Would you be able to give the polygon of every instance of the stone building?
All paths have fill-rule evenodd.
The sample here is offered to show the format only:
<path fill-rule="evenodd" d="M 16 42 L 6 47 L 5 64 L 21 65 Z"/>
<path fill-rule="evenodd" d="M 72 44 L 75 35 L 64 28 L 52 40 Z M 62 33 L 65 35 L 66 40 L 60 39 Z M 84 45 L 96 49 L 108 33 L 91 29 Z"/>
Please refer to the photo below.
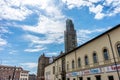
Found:
<path fill-rule="evenodd" d="M 77 47 L 72 50 L 65 53 L 57 57 L 52 63 L 45 67 L 45 80 L 120 80 L 120 45 L 120 36 L 119 38 L 120 32 L 120 24 L 107 31 L 94 38 L 87 42 Z M 64 68 L 64 72 L 63 73 L 63 68 Z"/>
<path fill-rule="evenodd" d="M 28 80 L 28 77 L 29 71 L 24 70 L 20 67 L 16 67 L 3 65 L 0 65 L 0 80 L 13 80 L 11 79 L 18 80 Z M 20 74 L 25 74 L 23 75 Z"/>
<path fill-rule="evenodd" d="M 43 55 L 40 56 L 38 62 L 37 75 L 37 80 L 44 80 L 44 71 L 45 65 L 46 67 L 49 63 L 49 57 L 46 57 L 43 52 Z"/>

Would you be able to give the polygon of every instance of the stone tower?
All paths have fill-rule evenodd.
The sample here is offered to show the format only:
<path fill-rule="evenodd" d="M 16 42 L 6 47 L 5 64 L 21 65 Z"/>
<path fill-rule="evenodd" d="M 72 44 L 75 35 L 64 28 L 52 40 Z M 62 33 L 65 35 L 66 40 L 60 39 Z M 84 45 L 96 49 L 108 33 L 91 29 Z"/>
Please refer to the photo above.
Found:
<path fill-rule="evenodd" d="M 72 50 L 77 47 L 77 43 L 76 30 L 74 29 L 74 25 L 72 21 L 73 20 L 67 19 L 66 22 L 66 31 L 64 31 L 64 40 L 65 48 L 65 52 L 68 52 Z"/>
<path fill-rule="evenodd" d="M 49 57 L 45 57 L 44 52 L 43 55 L 40 56 L 38 62 L 37 75 L 37 80 L 45 80 L 44 77 L 45 77 L 44 74 L 45 65 L 46 67 L 49 63 Z"/>

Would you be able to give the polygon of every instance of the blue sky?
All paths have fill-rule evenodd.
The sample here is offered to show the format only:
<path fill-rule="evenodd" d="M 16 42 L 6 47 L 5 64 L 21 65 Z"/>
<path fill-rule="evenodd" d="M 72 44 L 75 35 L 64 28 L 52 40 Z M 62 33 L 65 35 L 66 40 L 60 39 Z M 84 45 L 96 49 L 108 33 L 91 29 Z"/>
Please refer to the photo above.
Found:
<path fill-rule="evenodd" d="M 30 73 L 36 73 L 37 67 L 37 63 L 38 59 L 41 54 L 45 53 L 45 55 L 50 57 L 53 56 L 57 56 L 62 51 L 64 51 L 64 38 L 65 22 L 67 18 L 68 18 L 72 19 L 76 30 L 77 30 L 77 35 L 78 45 L 80 45 L 100 34 L 120 23 L 120 0 L 0 0 L 0 64 L 7 65 L 17 66 L 21 66 L 25 69 L 30 71 Z"/>

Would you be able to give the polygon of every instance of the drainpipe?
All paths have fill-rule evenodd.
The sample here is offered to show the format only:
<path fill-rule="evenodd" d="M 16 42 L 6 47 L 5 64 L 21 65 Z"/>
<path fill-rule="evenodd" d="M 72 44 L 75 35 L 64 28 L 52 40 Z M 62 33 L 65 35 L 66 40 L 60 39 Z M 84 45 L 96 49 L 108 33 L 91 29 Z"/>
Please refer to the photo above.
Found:
<path fill-rule="evenodd" d="M 75 52 L 75 61 L 76 67 L 75 67 L 77 70 L 77 58 L 76 49 Z M 78 80 L 78 76 L 77 75 L 77 80 Z"/>
<path fill-rule="evenodd" d="M 111 38 L 109 34 L 107 34 L 109 39 L 110 46 L 111 48 L 114 61 L 114 62 L 116 69 L 119 80 L 120 80 L 120 76 L 119 71 L 117 67 L 117 63 L 115 57 L 115 55 L 113 49 Z"/>

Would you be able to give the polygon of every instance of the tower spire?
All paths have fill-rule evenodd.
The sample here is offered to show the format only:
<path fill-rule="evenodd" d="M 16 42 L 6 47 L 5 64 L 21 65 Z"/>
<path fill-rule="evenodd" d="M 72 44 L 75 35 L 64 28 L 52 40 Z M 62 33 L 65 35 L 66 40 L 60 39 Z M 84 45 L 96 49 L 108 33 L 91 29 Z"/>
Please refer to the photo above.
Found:
<path fill-rule="evenodd" d="M 66 22 L 66 31 L 73 31 L 74 29 L 74 25 L 71 19 L 67 19 Z"/>

